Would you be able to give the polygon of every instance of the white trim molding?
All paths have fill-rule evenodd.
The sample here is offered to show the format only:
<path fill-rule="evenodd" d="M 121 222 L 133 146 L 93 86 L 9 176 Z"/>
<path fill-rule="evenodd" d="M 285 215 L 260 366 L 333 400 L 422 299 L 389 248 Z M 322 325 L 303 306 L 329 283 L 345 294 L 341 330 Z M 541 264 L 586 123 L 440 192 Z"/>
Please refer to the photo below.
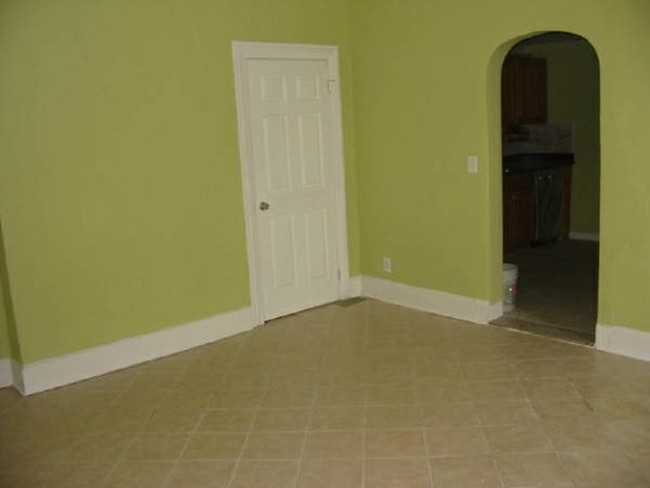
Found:
<path fill-rule="evenodd" d="M 24 395 L 24 385 L 22 371 L 22 367 L 21 363 L 11 358 L 11 366 L 13 378 L 13 385 L 20 393 Z"/>
<path fill-rule="evenodd" d="M 580 240 L 598 242 L 599 240 L 599 234 L 591 233 L 574 232 L 570 232 L 568 237 L 572 240 Z"/>
<path fill-rule="evenodd" d="M 174 354 L 251 330 L 256 326 L 255 316 L 250 306 L 242 309 L 217 315 L 209 318 L 65 355 L 23 365 L 12 359 L 0 359 L 0 387 L 13 386 L 24 395 L 29 395 L 66 385 Z M 485 301 L 412 286 L 368 276 L 357 276 L 350 279 L 350 297 L 361 296 L 458 319 L 484 324 L 502 315 L 502 302 L 491 304 Z M 650 361 L 650 332 L 602 324 L 596 324 L 596 349 L 638 359 Z"/>
<path fill-rule="evenodd" d="M 485 324 L 498 317 L 502 314 L 502 303 L 491 304 L 487 301 L 451 294 L 444 292 L 416 287 L 409 285 L 368 276 L 362 276 L 361 295 L 367 297 L 415 309 L 476 323 Z"/>
<path fill-rule="evenodd" d="M 488 305 L 485 317 L 486 321 L 482 323 L 488 323 L 504 315 L 503 300 L 495 303 Z"/>
<path fill-rule="evenodd" d="M 10 358 L 0 359 L 0 388 L 2 388 L 14 385 L 14 381 L 11 360 Z"/>
<path fill-rule="evenodd" d="M 14 385 L 25 395 L 29 395 L 91 378 L 180 352 L 251 330 L 255 326 L 254 315 L 250 306 L 242 309 L 217 315 L 209 318 L 135 337 L 61 356 L 22 365 L 19 373 L 21 377 L 17 379 L 14 371 Z"/>
<path fill-rule="evenodd" d="M 347 298 L 356 298 L 362 296 L 362 276 L 355 276 L 350 278 L 348 286 L 347 294 Z"/>
<path fill-rule="evenodd" d="M 650 332 L 624 327 L 601 324 L 596 324 L 596 338 L 595 345 L 596 349 L 650 362 Z"/>

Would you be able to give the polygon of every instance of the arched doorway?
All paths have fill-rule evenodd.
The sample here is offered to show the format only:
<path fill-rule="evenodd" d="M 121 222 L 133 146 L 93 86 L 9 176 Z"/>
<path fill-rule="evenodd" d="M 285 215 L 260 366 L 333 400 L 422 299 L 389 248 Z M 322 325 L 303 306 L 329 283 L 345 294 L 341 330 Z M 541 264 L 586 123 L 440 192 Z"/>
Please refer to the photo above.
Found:
<path fill-rule="evenodd" d="M 517 265 L 519 273 L 515 307 L 509 311 L 507 288 L 504 292 L 504 315 L 496 320 L 496 324 L 590 344 L 594 344 L 597 315 L 598 250 L 600 185 L 599 68 L 597 55 L 589 42 L 582 37 L 567 32 L 548 32 L 523 39 L 510 48 L 502 64 L 501 81 L 501 129 L 502 225 L 503 261 Z"/>

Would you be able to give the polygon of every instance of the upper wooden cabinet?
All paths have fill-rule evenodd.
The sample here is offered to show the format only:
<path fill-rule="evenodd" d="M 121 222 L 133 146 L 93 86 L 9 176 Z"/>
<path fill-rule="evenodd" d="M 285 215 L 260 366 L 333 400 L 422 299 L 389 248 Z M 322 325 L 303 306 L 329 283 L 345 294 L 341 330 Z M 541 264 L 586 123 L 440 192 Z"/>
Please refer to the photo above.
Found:
<path fill-rule="evenodd" d="M 508 55 L 505 59 L 502 72 L 502 123 L 505 130 L 522 124 L 545 123 L 547 119 L 547 68 L 545 59 L 527 56 Z"/>

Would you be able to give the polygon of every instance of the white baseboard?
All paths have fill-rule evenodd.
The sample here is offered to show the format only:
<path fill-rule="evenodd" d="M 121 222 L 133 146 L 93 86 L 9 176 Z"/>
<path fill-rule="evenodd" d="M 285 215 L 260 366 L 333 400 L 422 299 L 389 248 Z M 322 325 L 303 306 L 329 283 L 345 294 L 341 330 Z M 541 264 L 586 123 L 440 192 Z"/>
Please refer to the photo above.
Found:
<path fill-rule="evenodd" d="M 62 356 L 23 365 L 20 373 L 23 385 L 15 385 L 25 395 L 29 395 L 94 377 L 180 352 L 238 334 L 252 329 L 255 323 L 251 307 L 222 314 L 187 324 L 166 329 Z"/>
<path fill-rule="evenodd" d="M 20 393 L 24 395 L 24 385 L 22 373 L 22 365 L 17 361 L 11 358 L 11 367 L 13 379 L 13 385 Z"/>
<path fill-rule="evenodd" d="M 0 359 L 0 388 L 11 386 L 14 384 L 12 367 L 11 363 L 11 359 L 8 358 L 4 359 Z"/>
<path fill-rule="evenodd" d="M 600 350 L 642 360 L 650 361 L 650 332 L 642 331 L 625 327 L 597 324 L 596 327 L 596 336 L 595 347 Z"/>
<path fill-rule="evenodd" d="M 0 387 L 14 385 L 23 395 L 29 395 L 80 381 L 180 352 L 251 330 L 255 325 L 254 315 L 250 306 L 242 309 L 190 323 L 127 339 L 62 356 L 23 365 L 9 359 L 0 359 Z M 350 285 L 351 296 L 363 296 L 420 310 L 478 323 L 486 323 L 502 315 L 502 303 L 490 304 L 486 301 L 425 289 L 372 277 L 363 276 L 351 278 Z M 596 349 L 639 359 L 650 360 L 650 333 L 623 327 L 598 324 L 596 328 Z"/>
<path fill-rule="evenodd" d="M 454 318 L 484 324 L 502 315 L 502 303 L 490 304 L 486 301 L 466 297 L 428 289 L 421 288 L 368 276 L 363 276 L 361 280 L 361 294 L 366 297 L 373 298 L 386 302 Z"/>
<path fill-rule="evenodd" d="M 486 321 L 483 323 L 488 323 L 504 315 L 504 311 L 503 306 L 503 300 L 493 304 L 489 304 L 486 313 Z"/>
<path fill-rule="evenodd" d="M 356 298 L 361 296 L 362 292 L 362 276 L 356 276 L 349 279 L 349 298 Z"/>
<path fill-rule="evenodd" d="M 597 242 L 599 241 L 599 234 L 591 233 L 574 232 L 570 232 L 568 237 L 572 240 L 581 240 Z"/>

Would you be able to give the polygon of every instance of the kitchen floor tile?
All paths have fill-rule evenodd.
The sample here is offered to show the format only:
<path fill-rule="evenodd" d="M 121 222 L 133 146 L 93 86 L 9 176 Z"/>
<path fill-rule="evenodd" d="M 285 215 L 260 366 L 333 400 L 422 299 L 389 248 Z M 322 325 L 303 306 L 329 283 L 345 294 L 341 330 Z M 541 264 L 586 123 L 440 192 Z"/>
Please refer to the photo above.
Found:
<path fill-rule="evenodd" d="M 206 410 L 197 428 L 197 432 L 245 432 L 249 431 L 253 423 L 255 415 L 255 409 L 250 409 L 233 408 L 231 409 L 224 409 Z"/>
<path fill-rule="evenodd" d="M 403 406 L 372 406 L 368 407 L 366 415 L 366 426 L 370 429 L 400 429 L 417 428 L 421 426 L 421 411 L 420 407 L 413 405 L 407 405 Z"/>
<path fill-rule="evenodd" d="M 263 432 L 254 432 L 249 435 L 243 452 L 242 457 L 246 459 L 296 459 L 300 457 L 305 437 L 304 433 Z"/>
<path fill-rule="evenodd" d="M 183 434 L 142 434 L 136 438 L 126 452 L 125 458 L 130 461 L 173 461 L 178 459 L 189 438 L 189 435 Z"/>
<path fill-rule="evenodd" d="M 434 488 L 502 488 L 502 486 L 496 466 L 495 461 L 490 457 L 480 457 L 440 458 L 435 458 L 430 461 L 431 465 L 433 484 Z"/>
<path fill-rule="evenodd" d="M 450 428 L 430 429 L 425 431 L 428 454 L 435 457 L 464 456 L 486 455 L 491 453 L 491 449 L 482 428 L 478 427 L 468 427 L 464 428 Z"/>
<path fill-rule="evenodd" d="M 333 459 L 306 459 L 302 461 L 300 469 L 300 474 L 297 488 L 362 488 L 363 484 L 363 463 L 359 460 Z"/>
<path fill-rule="evenodd" d="M 565 470 L 578 488 L 608 488 L 612 487 L 639 488 L 648 487 L 647 482 L 628 457 L 621 451 L 611 450 L 577 451 L 571 451 L 559 453 L 559 457 Z"/>
<path fill-rule="evenodd" d="M 169 480 L 165 488 L 226 488 L 230 481 L 233 470 L 235 465 L 235 461 L 180 461 L 174 466 Z"/>
<path fill-rule="evenodd" d="M 163 488 L 164 485 L 173 467 L 173 462 L 121 462 L 110 473 L 107 480 L 102 488 Z"/>
<path fill-rule="evenodd" d="M 309 426 L 309 430 L 349 430 L 364 428 L 365 407 L 318 407 L 313 409 Z"/>
<path fill-rule="evenodd" d="M 286 408 L 287 409 L 275 408 L 277 409 L 259 409 L 257 412 L 254 425 L 254 430 L 259 431 L 296 431 L 305 430 L 307 427 L 310 411 L 309 409 Z"/>
<path fill-rule="evenodd" d="M 326 431 L 320 432 L 316 431 L 307 433 L 306 443 L 303 454 L 304 458 L 341 458 L 345 459 L 360 458 L 363 452 L 363 431 Z"/>
<path fill-rule="evenodd" d="M 238 458 L 241 452 L 246 438 L 246 434 L 240 433 L 198 433 L 192 435 L 186 448 L 182 456 L 184 460 L 202 460 L 231 459 Z"/>
<path fill-rule="evenodd" d="M 504 488 L 544 488 L 548 487 L 557 488 L 576 488 L 570 476 L 566 472 L 557 456 L 551 452 L 547 454 L 521 454 L 500 456 L 496 458 L 498 468 Z"/>
<path fill-rule="evenodd" d="M 298 471 L 298 461 L 242 461 L 236 470 L 234 479 L 230 487 L 233 488 L 295 488 Z"/>
<path fill-rule="evenodd" d="M 552 451 L 553 447 L 541 425 L 529 424 L 493 427 L 485 427 L 485 433 L 494 453 L 516 453 L 539 452 L 547 452 Z"/>
<path fill-rule="evenodd" d="M 421 429 L 415 430 L 369 430 L 366 434 L 366 456 L 371 457 L 387 458 L 392 457 L 399 457 L 426 456 L 426 451 L 424 439 Z"/>
<path fill-rule="evenodd" d="M 406 458 L 401 459 L 369 459 L 366 463 L 365 488 L 432 488 L 429 471 L 426 459 Z"/>

